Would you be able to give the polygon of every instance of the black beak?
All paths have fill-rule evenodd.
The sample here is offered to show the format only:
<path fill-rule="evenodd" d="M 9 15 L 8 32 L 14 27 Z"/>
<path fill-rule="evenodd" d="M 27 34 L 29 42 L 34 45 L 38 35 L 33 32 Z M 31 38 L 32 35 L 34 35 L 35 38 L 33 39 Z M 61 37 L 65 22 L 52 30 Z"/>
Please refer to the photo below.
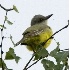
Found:
<path fill-rule="evenodd" d="M 46 16 L 46 20 L 50 18 L 53 14 Z"/>

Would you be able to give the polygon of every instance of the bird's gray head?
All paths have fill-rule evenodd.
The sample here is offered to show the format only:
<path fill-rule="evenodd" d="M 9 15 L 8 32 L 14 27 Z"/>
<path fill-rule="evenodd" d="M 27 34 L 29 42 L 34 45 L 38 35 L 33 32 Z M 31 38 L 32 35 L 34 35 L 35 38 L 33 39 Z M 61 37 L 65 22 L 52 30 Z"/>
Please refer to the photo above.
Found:
<path fill-rule="evenodd" d="M 38 24 L 44 21 L 45 20 L 49 19 L 53 14 L 47 16 L 46 17 L 42 15 L 36 15 L 32 18 L 31 22 L 31 26 L 37 24 Z"/>

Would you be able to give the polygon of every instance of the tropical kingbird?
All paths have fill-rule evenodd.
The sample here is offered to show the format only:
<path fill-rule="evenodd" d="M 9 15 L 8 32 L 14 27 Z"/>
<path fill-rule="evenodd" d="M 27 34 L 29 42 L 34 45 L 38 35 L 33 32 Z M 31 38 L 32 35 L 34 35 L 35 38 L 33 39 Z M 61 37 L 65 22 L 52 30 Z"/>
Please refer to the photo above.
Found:
<path fill-rule="evenodd" d="M 36 51 L 36 47 L 37 48 L 39 44 L 44 42 L 49 38 L 51 37 L 53 33 L 51 27 L 47 25 L 47 21 L 53 14 L 46 16 L 40 15 L 36 15 L 32 18 L 31 22 L 31 26 L 26 29 L 23 33 L 23 35 L 22 33 L 23 37 L 20 41 L 16 43 L 16 46 L 20 44 L 23 45 L 27 45 L 27 49 L 31 51 L 34 51 L 32 50 Z M 50 45 L 52 39 L 49 39 L 44 45 L 43 47 L 46 48 Z"/>

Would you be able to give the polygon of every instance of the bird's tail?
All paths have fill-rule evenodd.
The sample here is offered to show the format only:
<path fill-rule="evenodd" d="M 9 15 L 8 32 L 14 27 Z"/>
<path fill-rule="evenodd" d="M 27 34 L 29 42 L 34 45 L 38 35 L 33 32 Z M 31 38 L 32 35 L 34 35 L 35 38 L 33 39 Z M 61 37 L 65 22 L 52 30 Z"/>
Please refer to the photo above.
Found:
<path fill-rule="evenodd" d="M 17 46 L 23 41 L 21 40 L 14 45 Z"/>
<path fill-rule="evenodd" d="M 25 43 L 23 37 L 20 41 L 15 44 L 15 46 L 18 46 L 19 44 L 23 45 L 27 45 L 29 44 Z"/>

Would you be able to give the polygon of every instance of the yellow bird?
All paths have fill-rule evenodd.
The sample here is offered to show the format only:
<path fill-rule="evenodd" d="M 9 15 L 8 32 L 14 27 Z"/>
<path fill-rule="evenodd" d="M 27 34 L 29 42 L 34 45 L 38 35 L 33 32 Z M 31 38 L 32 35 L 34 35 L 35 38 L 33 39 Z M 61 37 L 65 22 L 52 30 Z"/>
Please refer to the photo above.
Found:
<path fill-rule="evenodd" d="M 24 31 L 22 35 L 23 35 L 23 37 L 20 41 L 16 43 L 16 46 L 20 44 L 22 45 L 26 45 L 28 50 L 32 51 L 36 51 L 36 49 L 38 46 L 39 45 L 44 42 L 50 37 L 51 37 L 53 33 L 51 27 L 47 25 L 47 21 L 53 14 L 46 16 L 40 15 L 36 15 L 32 18 L 31 22 L 31 26 Z M 44 45 L 43 47 L 46 48 L 50 45 L 52 39 L 49 39 Z"/>

